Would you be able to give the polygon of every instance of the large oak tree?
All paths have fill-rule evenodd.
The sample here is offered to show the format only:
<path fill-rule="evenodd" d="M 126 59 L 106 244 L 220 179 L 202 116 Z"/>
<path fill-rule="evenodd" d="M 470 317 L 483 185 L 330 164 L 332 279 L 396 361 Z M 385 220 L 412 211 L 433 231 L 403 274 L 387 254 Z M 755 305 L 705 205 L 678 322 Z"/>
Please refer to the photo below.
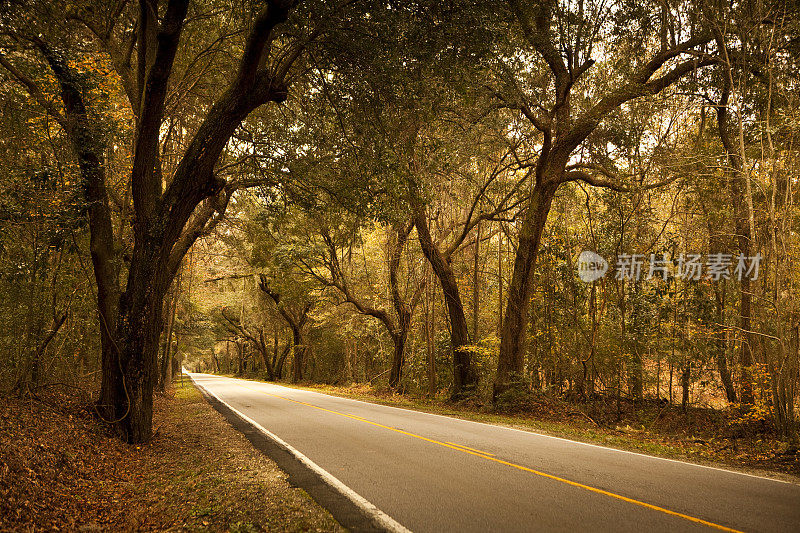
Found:
<path fill-rule="evenodd" d="M 544 228 L 556 192 L 563 184 L 578 181 L 619 190 L 626 190 L 625 181 L 598 162 L 575 157 L 576 150 L 588 139 L 604 118 L 632 100 L 659 93 L 700 68 L 718 63 L 719 59 L 710 45 L 714 38 L 697 12 L 682 4 L 657 10 L 658 17 L 622 6 L 615 11 L 601 3 L 585 2 L 570 4 L 549 0 L 532 4 L 508 0 L 518 38 L 518 54 L 531 54 L 537 59 L 533 66 L 515 70 L 505 64 L 500 70 L 503 89 L 496 94 L 507 107 L 518 110 L 538 133 L 539 149 L 533 157 L 534 183 L 521 224 L 504 318 L 495 387 L 495 396 L 523 382 L 528 315 L 533 286 L 533 274 Z M 610 47 L 621 34 L 626 38 L 617 40 L 631 55 L 628 62 L 601 61 L 605 83 L 592 74 L 592 68 L 605 53 L 595 49 L 601 41 Z"/>
<path fill-rule="evenodd" d="M 122 246 L 117 237 L 109 201 L 109 174 L 105 159 L 106 147 L 87 79 L 74 65 L 79 50 L 54 31 L 42 32 L 22 19 L 29 11 L 3 25 L 15 43 L 29 55 L 38 54 L 59 86 L 60 106 L 48 99 L 39 83 L 23 71 L 4 53 L 1 62 L 62 127 L 71 143 L 80 168 L 88 214 L 93 265 L 103 351 L 103 380 L 98 406 L 102 417 L 114 423 L 121 437 L 130 442 L 146 442 L 152 435 L 152 402 L 163 299 L 188 249 L 222 211 L 233 187 L 214 171 L 235 130 L 251 112 L 269 102 L 282 103 L 287 97 L 290 70 L 304 50 L 306 39 L 278 34 L 277 28 L 287 20 L 295 2 L 278 0 L 245 7 L 242 20 L 248 27 L 236 30 L 245 36 L 231 81 L 204 110 L 195 110 L 202 118 L 171 173 L 165 176 L 160 143 L 169 96 L 177 82 L 175 65 L 188 23 L 189 0 L 141 0 L 137 7 L 115 2 L 119 9 L 106 13 L 98 6 L 66 6 L 63 11 L 43 5 L 37 7 L 59 30 L 68 31 L 73 20 L 87 27 L 109 57 L 136 117 L 130 183 L 133 204 L 132 247 L 128 256 L 122 257 Z"/>

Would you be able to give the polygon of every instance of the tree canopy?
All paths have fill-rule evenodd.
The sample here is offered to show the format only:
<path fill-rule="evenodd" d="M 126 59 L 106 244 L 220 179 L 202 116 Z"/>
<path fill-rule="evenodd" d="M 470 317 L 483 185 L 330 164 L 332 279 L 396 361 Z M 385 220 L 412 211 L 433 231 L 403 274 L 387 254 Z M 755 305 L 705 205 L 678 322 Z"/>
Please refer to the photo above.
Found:
<path fill-rule="evenodd" d="M 0 269 L 4 314 L 0 385 L 25 392 L 48 380 L 74 380 L 99 371 L 96 413 L 129 442 L 146 442 L 152 435 L 152 393 L 170 377 L 175 360 L 214 372 L 259 373 L 272 380 L 382 383 L 394 390 L 514 408 L 545 392 L 582 402 L 605 398 L 735 407 L 743 420 L 769 424 L 786 439 L 795 439 L 800 366 L 800 321 L 796 195 L 798 108 L 798 8 L 793 2 L 644 1 L 438 2 L 186 0 L 27 2 L 0 0 L 0 162 Z M 584 250 L 601 257 L 608 272 L 587 282 L 582 275 Z"/>

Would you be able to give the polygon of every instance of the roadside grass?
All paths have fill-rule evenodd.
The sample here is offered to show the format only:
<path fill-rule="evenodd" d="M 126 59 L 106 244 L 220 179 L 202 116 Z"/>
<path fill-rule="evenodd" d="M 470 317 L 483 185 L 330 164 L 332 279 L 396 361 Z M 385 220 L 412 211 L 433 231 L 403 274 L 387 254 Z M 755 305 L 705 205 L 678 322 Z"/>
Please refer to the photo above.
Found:
<path fill-rule="evenodd" d="M 0 397 L 0 531 L 66 530 L 73 531 L 342 531 L 341 527 L 301 489 L 290 487 L 285 474 L 218 414 L 186 378 L 165 395 L 157 395 L 154 416 L 155 437 L 147 446 L 129 446 L 116 439 L 88 412 L 86 400 L 67 393 L 52 391 L 37 398 Z"/>
<path fill-rule="evenodd" d="M 602 401 L 580 406 L 541 394 L 525 411 L 512 414 L 495 412 L 489 405 L 452 403 L 443 399 L 401 394 L 363 384 L 340 386 L 321 384 L 292 384 L 280 382 L 285 386 L 380 404 L 531 431 L 557 437 L 629 451 L 723 468 L 796 482 L 800 482 L 800 453 L 768 432 L 750 428 L 743 430 L 731 421 L 728 413 L 718 410 L 691 408 L 685 413 L 677 406 L 666 406 L 650 402 L 635 408 L 624 403 L 619 420 L 615 405 Z"/>

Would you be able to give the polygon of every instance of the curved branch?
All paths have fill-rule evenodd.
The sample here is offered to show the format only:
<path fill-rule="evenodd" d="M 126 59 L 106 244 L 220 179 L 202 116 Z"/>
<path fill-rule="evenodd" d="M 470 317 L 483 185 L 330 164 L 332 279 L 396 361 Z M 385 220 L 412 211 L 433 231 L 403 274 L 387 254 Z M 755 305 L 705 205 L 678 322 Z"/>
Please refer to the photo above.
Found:
<path fill-rule="evenodd" d="M 5 69 L 11 73 L 14 78 L 25 87 L 30 96 L 33 98 L 44 108 L 48 115 L 55 119 L 64 130 L 68 130 L 66 119 L 56 107 L 51 102 L 47 100 L 39 87 L 35 82 L 25 75 L 6 59 L 4 55 L 0 52 L 0 63 Z"/>
<path fill-rule="evenodd" d="M 582 170 L 572 170 L 565 173 L 560 183 L 564 183 L 576 181 L 580 181 L 592 186 L 605 188 L 619 192 L 636 192 L 650 190 L 665 186 L 677 180 L 681 176 L 677 175 L 655 183 L 643 186 L 633 187 L 627 186 L 612 178 L 606 177 L 601 177 L 594 175 Z"/>

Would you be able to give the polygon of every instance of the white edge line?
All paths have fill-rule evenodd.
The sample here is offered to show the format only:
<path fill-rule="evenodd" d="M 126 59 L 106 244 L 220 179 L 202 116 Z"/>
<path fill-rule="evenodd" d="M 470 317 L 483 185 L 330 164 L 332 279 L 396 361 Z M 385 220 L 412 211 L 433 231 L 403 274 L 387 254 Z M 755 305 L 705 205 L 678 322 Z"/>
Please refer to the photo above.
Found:
<path fill-rule="evenodd" d="M 763 480 L 782 483 L 797 486 L 797 482 L 763 476 L 717 467 L 647 454 L 564 438 L 533 431 L 461 418 L 383 404 L 328 394 L 301 388 L 290 387 L 273 383 L 237 378 L 230 378 L 226 376 L 219 376 L 212 374 L 205 374 L 214 377 L 245 381 L 256 384 L 273 386 L 295 391 L 307 392 L 313 394 L 317 394 L 333 398 L 375 406 L 385 407 L 397 410 L 471 423 L 496 428 L 524 433 L 590 447 L 634 455 L 651 459 L 671 462 L 685 465 L 713 470 L 750 477 Z"/>
<path fill-rule="evenodd" d="M 264 427 L 257 422 L 226 402 L 210 390 L 196 381 L 191 373 L 187 373 L 194 384 L 209 394 L 259 431 L 292 454 L 295 458 L 322 478 L 324 482 L 351 501 L 369 517 L 387 530 L 394 533 L 411 533 L 411 531 L 396 521 L 363 497 L 354 491 L 337 478 L 322 468 L 298 450 Z"/>

